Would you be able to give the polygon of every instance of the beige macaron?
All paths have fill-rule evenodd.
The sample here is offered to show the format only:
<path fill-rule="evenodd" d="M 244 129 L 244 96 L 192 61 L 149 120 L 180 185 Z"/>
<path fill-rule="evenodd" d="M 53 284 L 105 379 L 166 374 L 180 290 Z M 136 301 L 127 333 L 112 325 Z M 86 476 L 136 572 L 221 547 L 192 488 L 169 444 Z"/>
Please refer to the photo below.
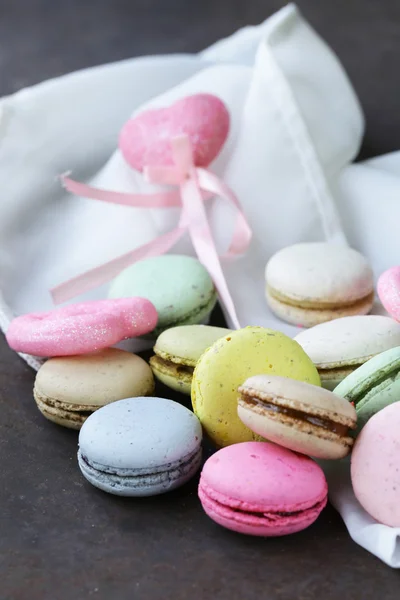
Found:
<path fill-rule="evenodd" d="M 118 400 L 131 397 L 151 395 L 154 390 L 154 380 L 152 372 L 148 364 L 140 357 L 125 351 L 113 348 L 109 348 L 95 353 L 85 355 L 51 358 L 41 366 L 36 377 L 34 387 L 34 397 L 39 409 L 46 418 L 55 423 L 73 429 L 80 429 L 87 417 L 99 408 L 105 405 Z"/>
<path fill-rule="evenodd" d="M 346 316 L 367 314 L 372 308 L 374 298 L 373 275 L 371 268 L 365 258 L 358 252 L 346 246 L 322 242 L 298 244 L 284 248 L 275 254 L 269 261 L 266 267 L 266 297 L 271 310 L 281 319 L 295 325 L 309 327 L 338 318 Z"/>
<path fill-rule="evenodd" d="M 348 401 L 325 389 L 303 382 L 278 376 L 258 375 L 248 379 L 239 387 L 238 416 L 247 427 L 260 436 L 287 448 L 314 457 L 324 459 L 337 459 L 345 457 L 350 451 L 353 444 L 353 438 L 349 435 L 350 429 L 355 429 L 357 420 L 355 408 Z"/>

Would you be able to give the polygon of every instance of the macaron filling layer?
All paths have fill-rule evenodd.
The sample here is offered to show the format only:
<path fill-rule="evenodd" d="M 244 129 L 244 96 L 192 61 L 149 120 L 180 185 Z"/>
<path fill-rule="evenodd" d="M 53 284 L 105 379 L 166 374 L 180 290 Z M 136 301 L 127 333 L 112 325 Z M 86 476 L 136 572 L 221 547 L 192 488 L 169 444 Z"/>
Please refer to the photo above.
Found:
<path fill-rule="evenodd" d="M 50 417 L 54 416 L 58 419 L 64 419 L 73 422 L 82 424 L 91 414 L 103 406 L 98 404 L 96 405 L 70 403 L 57 400 L 41 393 L 35 385 L 34 390 L 34 397 L 38 407 L 43 414 Z M 154 382 L 151 382 L 151 387 L 142 394 L 145 396 L 150 396 L 154 391 Z M 115 398 L 117 401 L 119 398 Z"/>
<path fill-rule="evenodd" d="M 241 507 L 231 499 L 220 493 L 217 496 L 213 489 L 201 480 L 198 491 L 200 500 L 204 506 L 222 517 L 228 518 L 244 524 L 266 526 L 273 526 L 277 524 L 277 520 L 281 524 L 294 521 L 298 522 L 302 520 L 307 521 L 315 515 L 320 513 L 327 503 L 327 495 L 317 500 L 312 504 L 299 510 L 294 510 L 284 511 L 271 508 L 252 507 L 248 504 L 245 509 Z"/>
<path fill-rule="evenodd" d="M 177 461 L 152 468 L 139 468 L 131 469 L 108 466 L 90 460 L 88 456 L 84 455 L 79 448 L 78 455 L 78 461 L 81 469 L 90 480 L 97 481 L 105 480 L 110 487 L 131 489 L 155 486 L 165 483 L 166 485 L 190 476 L 200 467 L 202 458 L 202 449 L 200 447 L 195 449 L 192 453 Z"/>
<path fill-rule="evenodd" d="M 267 293 L 278 302 L 289 305 L 290 306 L 303 308 L 313 310 L 332 310 L 345 307 L 352 307 L 356 308 L 358 305 L 362 305 L 367 301 L 373 301 L 374 295 L 373 290 L 366 295 L 354 300 L 334 301 L 336 302 L 320 299 L 309 299 L 290 297 L 276 290 L 269 285 L 267 285 Z"/>
<path fill-rule="evenodd" d="M 152 368 L 170 376 L 181 377 L 183 376 L 192 378 L 194 371 L 194 366 L 187 365 L 163 358 L 157 355 L 150 358 L 150 364 Z"/>
<path fill-rule="evenodd" d="M 334 433 L 341 437 L 347 437 L 349 432 L 349 425 L 336 422 L 334 420 L 315 415 L 299 410 L 277 404 L 272 401 L 276 398 L 263 399 L 242 393 L 238 401 L 238 404 L 247 409 L 256 407 L 257 411 L 262 413 L 266 411 L 270 413 L 278 413 L 295 420 L 305 422 Z"/>
<path fill-rule="evenodd" d="M 351 373 L 362 364 L 361 362 L 356 364 L 339 366 L 330 368 L 329 367 L 323 368 L 317 366 L 318 372 L 321 378 L 327 378 L 332 377 L 336 375 L 341 376 L 346 376 Z"/>
<path fill-rule="evenodd" d="M 62 402 L 41 395 L 35 387 L 34 392 L 34 396 L 38 407 L 45 416 L 54 417 L 67 420 L 71 422 L 80 423 L 82 424 L 86 419 L 89 416 L 101 406 L 95 405 L 80 405 Z"/>

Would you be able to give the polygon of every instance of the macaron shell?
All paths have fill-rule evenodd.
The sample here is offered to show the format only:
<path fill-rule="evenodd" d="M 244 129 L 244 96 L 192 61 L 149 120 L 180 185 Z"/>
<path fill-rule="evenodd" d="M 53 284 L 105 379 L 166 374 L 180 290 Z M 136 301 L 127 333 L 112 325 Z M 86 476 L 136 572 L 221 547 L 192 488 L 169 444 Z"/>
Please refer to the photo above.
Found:
<path fill-rule="evenodd" d="M 358 429 L 363 427 L 371 417 L 386 407 L 400 400 L 400 371 L 394 380 L 390 379 L 381 383 L 373 388 L 370 393 L 365 395 L 361 401 L 357 403 Z"/>
<path fill-rule="evenodd" d="M 269 511 L 295 512 L 308 509 L 325 498 L 327 491 L 327 485 L 322 469 L 308 457 L 294 453 L 289 450 L 268 442 L 249 442 L 245 444 L 236 444 L 220 450 L 214 454 L 206 461 L 201 474 L 201 479 L 220 496 L 228 497 L 230 507 L 252 512 Z"/>
<path fill-rule="evenodd" d="M 306 425 L 301 429 L 294 426 L 293 422 L 279 418 L 273 414 L 269 419 L 241 406 L 238 406 L 238 415 L 242 422 L 250 429 L 261 437 L 291 450 L 311 457 L 329 460 L 333 460 L 342 458 L 348 455 L 350 450 L 350 446 L 346 445 L 341 441 L 332 432 L 326 432 L 325 436 L 318 432 L 316 427 Z"/>
<path fill-rule="evenodd" d="M 400 321 L 400 266 L 396 266 L 387 270 L 383 273 L 380 276 L 377 283 L 377 291 L 382 304 L 391 316 L 398 321 Z"/>
<path fill-rule="evenodd" d="M 34 397 L 38 408 L 44 417 L 56 424 L 70 429 L 79 430 L 89 414 L 89 407 L 79 407 L 75 406 L 74 411 L 62 408 L 60 406 L 49 404 L 48 399 L 41 397 L 34 389 Z M 99 407 L 93 407 L 93 412 Z"/>
<path fill-rule="evenodd" d="M 191 392 L 192 375 L 186 372 L 182 373 L 178 375 L 176 370 L 173 366 L 168 372 L 168 369 L 164 367 L 162 370 L 158 368 L 154 360 L 150 359 L 150 363 L 153 373 L 158 380 L 169 388 L 181 393 L 185 394 L 190 396 Z"/>
<path fill-rule="evenodd" d="M 379 522 L 392 527 L 400 527 L 400 403 L 396 402 L 382 410 L 370 419 L 361 432 L 356 441 L 351 458 L 351 476 L 354 492 L 359 502 L 370 515 Z"/>
<path fill-rule="evenodd" d="M 315 520 L 327 502 L 327 484 L 321 468 L 309 458 L 271 443 L 249 442 L 226 447 L 217 452 L 206 461 L 201 474 L 199 486 L 199 495 L 205 510 L 210 517 L 220 524 L 236 531 L 256 535 L 281 535 L 294 532 L 305 528 Z"/>
<path fill-rule="evenodd" d="M 106 473 L 97 470 L 87 463 L 84 459 L 81 452 L 78 453 L 78 460 L 79 466 L 86 479 L 94 486 L 106 492 L 116 495 L 134 497 L 145 497 L 162 494 L 182 486 L 190 480 L 200 468 L 202 461 L 202 450 L 201 447 L 194 451 L 187 463 L 179 464 L 166 470 L 159 472 L 140 474 L 128 477 Z"/>
<path fill-rule="evenodd" d="M 217 298 L 216 292 L 209 274 L 199 261 L 189 256 L 173 255 L 163 255 L 140 261 L 121 272 L 113 282 L 109 290 L 109 298 L 120 298 L 134 296 L 143 296 L 149 299 L 154 305 L 158 313 L 158 323 L 153 335 L 157 335 L 166 329 L 176 325 L 200 323 L 205 320 L 215 305 Z"/>
<path fill-rule="evenodd" d="M 338 304 L 355 302 L 369 295 L 373 290 L 373 275 L 372 270 L 365 258 L 358 252 L 346 246 L 323 242 L 297 244 L 284 248 L 275 254 L 269 261 L 266 268 L 266 279 L 269 286 L 296 301 L 338 303 Z"/>
<path fill-rule="evenodd" d="M 154 350 L 157 356 L 150 358 L 150 365 L 156 378 L 173 390 L 189 395 L 191 392 L 192 374 L 180 369 L 179 365 L 195 367 L 198 360 L 205 350 L 217 340 L 232 332 L 229 329 L 204 325 L 189 325 L 171 328 L 163 332 L 158 338 Z M 159 363 L 158 357 L 168 362 L 166 363 Z"/>
<path fill-rule="evenodd" d="M 317 367 L 326 369 L 354 365 L 359 365 L 376 355 L 389 349 L 400 345 L 400 324 L 389 317 L 377 315 L 356 316 L 346 317 L 318 325 L 310 329 L 301 332 L 294 338 L 302 347 Z"/>
<path fill-rule="evenodd" d="M 356 415 L 354 407 L 342 398 L 318 386 L 301 381 L 285 377 L 267 374 L 269 375 L 255 375 L 246 380 L 239 389 L 241 395 L 247 395 L 257 398 L 269 400 L 281 406 L 304 412 L 321 418 L 334 420 L 339 423 L 350 425 L 355 424 L 356 419 Z"/>
<path fill-rule="evenodd" d="M 388 350 L 372 358 L 354 371 L 335 388 L 334 393 L 350 401 L 355 403 L 356 410 L 358 418 L 358 429 L 364 426 L 367 421 L 377 412 L 396 401 L 400 398 L 400 347 L 396 347 Z"/>
<path fill-rule="evenodd" d="M 342 458 L 348 454 L 354 440 L 348 436 L 341 436 L 312 422 L 291 417 L 283 412 L 278 412 L 262 409 L 262 401 L 269 402 L 279 407 L 299 411 L 306 416 L 327 420 L 349 427 L 355 427 L 357 418 L 355 409 L 349 402 L 324 389 L 303 382 L 276 376 L 258 375 L 248 379 L 239 389 L 241 398 L 245 401 L 246 397 L 259 399 L 260 405 L 238 403 L 238 415 L 242 422 L 254 432 L 271 441 L 297 452 L 323 459 L 335 459 Z"/>
<path fill-rule="evenodd" d="M 295 325 L 299 325 L 305 327 L 313 327 L 322 323 L 336 319 L 357 315 L 364 315 L 369 313 L 373 305 L 374 298 L 373 293 L 361 300 L 353 304 L 334 309 L 318 309 L 304 308 L 284 303 L 276 299 L 267 288 L 266 293 L 267 303 L 276 316 L 284 321 Z"/>
<path fill-rule="evenodd" d="M 293 534 L 305 529 L 309 526 L 316 520 L 322 510 L 318 508 L 308 511 L 303 515 L 298 515 L 279 519 L 278 521 L 267 523 L 265 518 L 256 517 L 250 514 L 238 514 L 237 511 L 221 505 L 208 497 L 205 493 L 203 488 L 199 488 L 199 495 L 203 508 L 206 513 L 213 521 L 222 526 L 235 532 L 247 535 L 267 537 L 276 537 Z"/>
<path fill-rule="evenodd" d="M 173 360 L 174 362 L 195 367 L 200 357 L 207 348 L 220 338 L 232 332 L 229 329 L 204 325 L 188 325 L 171 328 L 163 332 L 157 339 L 154 349 L 155 353 L 167 360 Z"/>
<path fill-rule="evenodd" d="M 217 446 L 224 446 L 240 442 L 250 441 L 258 438 L 240 420 L 237 414 L 238 387 L 250 376 L 262 373 L 280 375 L 320 385 L 319 375 L 311 361 L 298 344 L 280 332 L 258 327 L 249 327 L 235 331 L 214 343 L 203 355 L 198 362 L 194 373 L 192 385 L 192 402 L 195 413 L 199 418 L 206 433 Z"/>
<path fill-rule="evenodd" d="M 201 425 L 193 413 L 178 403 L 163 398 L 141 397 L 125 399 L 108 405 L 93 413 L 84 424 L 79 434 L 79 444 L 82 454 L 88 457 L 91 463 L 103 465 L 105 470 L 115 474 L 136 475 L 139 469 L 142 473 L 151 473 L 155 470 L 164 470 L 167 466 L 192 454 L 200 445 L 202 436 Z"/>
<path fill-rule="evenodd" d="M 141 357 L 119 349 L 110 348 L 92 354 L 68 357 L 53 358 L 46 361 L 38 371 L 35 382 L 35 388 L 43 400 L 47 398 L 62 403 L 77 405 L 81 410 L 85 405 L 99 407 L 111 402 L 128 397 L 151 394 L 154 389 L 154 380 L 152 372 L 149 366 Z"/>

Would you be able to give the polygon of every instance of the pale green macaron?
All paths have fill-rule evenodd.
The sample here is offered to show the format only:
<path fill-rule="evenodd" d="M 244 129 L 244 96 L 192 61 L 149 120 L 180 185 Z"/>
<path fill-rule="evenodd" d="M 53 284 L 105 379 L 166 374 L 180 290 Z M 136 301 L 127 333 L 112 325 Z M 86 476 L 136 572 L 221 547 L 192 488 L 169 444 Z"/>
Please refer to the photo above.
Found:
<path fill-rule="evenodd" d="M 358 429 L 362 428 L 365 424 L 373 415 L 389 405 L 400 400 L 400 347 L 396 347 L 388 350 L 372 358 L 350 374 L 334 389 L 334 393 L 354 403 L 356 409 L 358 422 Z"/>
<path fill-rule="evenodd" d="M 217 294 L 212 281 L 207 271 L 199 261 L 193 257 L 181 255 L 164 255 L 150 258 L 137 262 L 120 273 L 112 283 L 108 294 L 110 298 L 120 298 L 137 296 L 146 298 L 154 304 L 158 314 L 158 324 L 151 336 L 156 337 L 164 330 L 178 325 L 195 324 L 206 322 L 217 301 Z"/>
<path fill-rule="evenodd" d="M 154 348 L 155 356 L 150 358 L 150 365 L 156 378 L 169 387 L 177 391 L 190 395 L 193 373 L 198 360 L 205 350 L 222 337 L 231 333 L 229 329 L 204 325 L 189 325 L 175 327 L 164 331 L 158 338 Z"/>

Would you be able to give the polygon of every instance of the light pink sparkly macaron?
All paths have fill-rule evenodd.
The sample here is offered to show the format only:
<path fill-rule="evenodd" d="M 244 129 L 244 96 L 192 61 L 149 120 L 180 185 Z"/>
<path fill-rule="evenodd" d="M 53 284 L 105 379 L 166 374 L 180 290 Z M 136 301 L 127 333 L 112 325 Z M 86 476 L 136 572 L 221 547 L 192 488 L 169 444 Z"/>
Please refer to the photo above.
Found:
<path fill-rule="evenodd" d="M 113 346 L 122 340 L 147 334 L 154 329 L 157 323 L 157 312 L 153 304 L 145 298 L 134 297 L 130 298 L 102 300 L 69 305 L 50 312 L 31 313 L 17 317 L 11 323 L 6 334 L 6 338 L 10 347 L 16 351 L 42 357 L 52 357 L 85 354 Z"/>
<path fill-rule="evenodd" d="M 386 407 L 372 417 L 363 428 L 356 440 L 351 457 L 351 478 L 354 492 L 356 497 L 364 509 L 378 522 L 393 527 L 400 527 L 400 402 L 396 402 Z"/>
<path fill-rule="evenodd" d="M 234 531 L 245 534 L 270 537 L 291 534 L 304 529 L 313 523 L 327 503 L 327 483 L 322 469 L 310 458 L 274 444 L 266 442 L 244 442 L 225 447 L 217 452 L 206 461 L 202 471 L 198 491 L 200 500 L 205 511 L 209 517 L 219 524 Z"/>
<path fill-rule="evenodd" d="M 400 322 L 400 266 L 395 266 L 382 273 L 378 279 L 377 288 L 378 295 L 384 307 L 387 311 L 395 320 Z"/>

